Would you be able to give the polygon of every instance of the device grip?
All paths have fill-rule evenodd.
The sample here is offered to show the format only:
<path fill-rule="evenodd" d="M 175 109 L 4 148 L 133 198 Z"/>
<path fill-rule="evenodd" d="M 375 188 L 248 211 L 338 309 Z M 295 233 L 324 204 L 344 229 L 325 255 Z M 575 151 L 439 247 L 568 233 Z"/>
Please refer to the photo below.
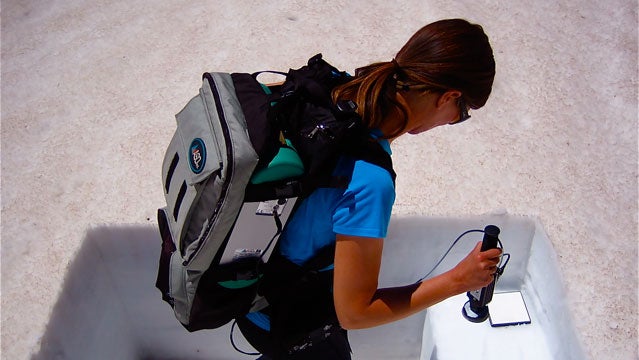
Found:
<path fill-rule="evenodd" d="M 495 274 L 491 283 L 481 289 L 467 292 L 469 300 L 463 307 L 462 312 L 465 318 L 472 322 L 483 322 L 488 318 L 489 314 L 487 305 L 492 299 L 498 275 Z M 500 230 L 496 225 L 487 225 L 484 230 L 484 235 L 481 248 L 481 252 L 498 247 L 499 240 L 498 237 Z"/>
<path fill-rule="evenodd" d="M 471 304 L 472 308 L 476 308 L 483 307 L 491 301 L 496 281 L 496 275 L 490 284 L 479 290 L 472 291 L 468 293 L 471 298 Z M 498 237 L 500 230 L 496 225 L 487 225 L 484 230 L 484 235 L 481 248 L 481 252 L 498 247 Z"/>
<path fill-rule="evenodd" d="M 497 226 L 493 225 L 487 225 L 484 230 L 484 234 L 481 249 L 481 251 L 484 251 L 498 247 L 498 236 L 501 230 Z"/>

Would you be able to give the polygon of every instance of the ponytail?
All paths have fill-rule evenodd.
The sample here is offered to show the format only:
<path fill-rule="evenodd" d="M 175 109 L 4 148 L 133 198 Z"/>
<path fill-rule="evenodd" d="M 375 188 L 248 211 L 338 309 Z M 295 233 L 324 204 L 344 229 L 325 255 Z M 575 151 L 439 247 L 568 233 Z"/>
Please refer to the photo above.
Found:
<path fill-rule="evenodd" d="M 396 83 L 399 69 L 395 62 L 380 62 L 356 69 L 355 76 L 353 80 L 337 88 L 333 92 L 333 101 L 348 99 L 352 100 L 357 104 L 358 112 L 366 126 L 371 129 L 379 128 L 384 120 L 390 115 L 399 119 L 402 126 L 390 134 L 384 134 L 384 138 L 392 138 L 398 136 L 403 132 L 408 120 L 408 113 L 404 105 L 398 102 L 396 98 Z"/>
<path fill-rule="evenodd" d="M 474 110 L 484 106 L 491 92 L 495 73 L 495 63 L 492 50 L 488 38 L 480 25 L 472 24 L 462 19 L 450 19 L 439 21 L 426 25 L 414 34 L 391 61 L 376 63 L 357 69 L 353 80 L 335 89 L 332 95 L 334 100 L 352 100 L 357 104 L 359 113 L 365 125 L 371 128 L 379 128 L 383 121 L 392 118 L 400 126 L 391 134 L 384 134 L 386 138 L 393 138 L 403 133 L 408 121 L 408 109 L 396 100 L 398 81 L 401 89 L 408 90 L 412 84 L 440 91 L 453 90 L 460 91 L 465 102 Z"/>

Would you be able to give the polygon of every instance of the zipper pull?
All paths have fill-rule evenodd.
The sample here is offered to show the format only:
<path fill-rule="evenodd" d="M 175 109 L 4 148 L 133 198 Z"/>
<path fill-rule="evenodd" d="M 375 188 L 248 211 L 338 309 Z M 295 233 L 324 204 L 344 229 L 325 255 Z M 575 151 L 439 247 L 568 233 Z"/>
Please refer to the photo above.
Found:
<path fill-rule="evenodd" d="M 319 124 L 306 136 L 308 137 L 306 138 L 313 139 L 318 132 L 329 139 L 330 140 L 334 140 L 335 138 L 331 132 L 329 127 L 324 124 Z"/>
<path fill-rule="evenodd" d="M 316 133 L 320 130 L 320 125 L 317 125 L 310 133 L 305 136 L 310 139 L 314 138 Z"/>

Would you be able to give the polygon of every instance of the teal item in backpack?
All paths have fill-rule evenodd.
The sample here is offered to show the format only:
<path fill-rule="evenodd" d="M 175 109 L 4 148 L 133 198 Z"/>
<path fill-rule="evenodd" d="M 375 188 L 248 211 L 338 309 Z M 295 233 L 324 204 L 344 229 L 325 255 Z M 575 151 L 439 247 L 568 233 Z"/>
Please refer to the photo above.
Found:
<path fill-rule="evenodd" d="M 304 173 L 304 166 L 296 151 L 289 140 L 286 140 L 286 146 L 282 146 L 272 161 L 264 168 L 256 171 L 250 179 L 250 183 L 255 184 L 261 184 L 286 179 L 296 178 L 302 176 Z"/>

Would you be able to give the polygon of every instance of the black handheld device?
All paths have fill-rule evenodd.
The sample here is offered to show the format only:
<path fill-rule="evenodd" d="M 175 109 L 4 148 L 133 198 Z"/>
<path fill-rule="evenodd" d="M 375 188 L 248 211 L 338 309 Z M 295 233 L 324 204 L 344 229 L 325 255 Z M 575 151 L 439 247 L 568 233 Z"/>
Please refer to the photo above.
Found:
<path fill-rule="evenodd" d="M 472 322 L 483 322 L 488 318 L 489 312 L 487 304 L 492 300 L 495 285 L 500 273 L 496 273 L 491 283 L 479 290 L 466 292 L 469 299 L 462 308 L 462 315 L 468 320 Z M 498 247 L 499 241 L 498 237 L 500 230 L 496 225 L 487 225 L 484 230 L 484 234 L 481 251 L 484 251 Z"/>

